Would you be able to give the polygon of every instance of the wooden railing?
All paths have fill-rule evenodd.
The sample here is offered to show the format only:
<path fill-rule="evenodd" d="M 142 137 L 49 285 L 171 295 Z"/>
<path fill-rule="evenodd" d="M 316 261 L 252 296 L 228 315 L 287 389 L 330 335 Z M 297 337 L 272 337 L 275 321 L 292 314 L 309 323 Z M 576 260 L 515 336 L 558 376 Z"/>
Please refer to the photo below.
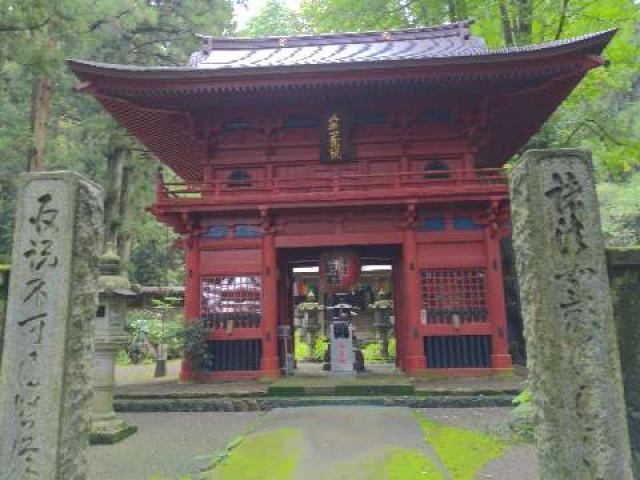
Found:
<path fill-rule="evenodd" d="M 303 194 L 334 194 L 364 192 L 395 192 L 428 189 L 473 189 L 479 187 L 507 184 L 507 177 L 503 169 L 476 169 L 468 170 L 430 171 L 360 174 L 346 174 L 337 176 L 321 175 L 302 178 L 257 178 L 235 183 L 228 179 L 218 179 L 205 182 L 173 183 L 165 183 L 160 176 L 156 189 L 158 203 L 165 203 L 171 199 L 186 198 L 205 198 L 220 199 L 224 198 L 281 196 Z"/>

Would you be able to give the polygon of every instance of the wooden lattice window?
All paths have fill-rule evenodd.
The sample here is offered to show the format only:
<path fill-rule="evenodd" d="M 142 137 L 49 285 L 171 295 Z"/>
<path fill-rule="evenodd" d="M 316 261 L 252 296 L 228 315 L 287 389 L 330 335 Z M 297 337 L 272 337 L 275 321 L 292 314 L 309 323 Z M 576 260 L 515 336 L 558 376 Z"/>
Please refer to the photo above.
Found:
<path fill-rule="evenodd" d="M 232 188 L 243 187 L 252 187 L 252 178 L 250 174 L 245 170 L 241 169 L 233 170 L 229 175 L 228 180 L 228 187 Z"/>
<path fill-rule="evenodd" d="M 201 286 L 201 312 L 204 325 L 209 328 L 223 329 L 232 328 L 257 328 L 260 324 L 262 315 L 261 310 L 261 276 L 213 276 L 202 279 Z"/>
<path fill-rule="evenodd" d="M 488 318 L 485 272 L 485 268 L 464 268 L 462 269 L 427 269 L 421 271 L 422 304 L 427 316 L 427 323 L 457 323 L 486 322 Z"/>
<path fill-rule="evenodd" d="M 449 166 L 446 161 L 437 159 L 433 159 L 426 162 L 424 169 L 424 178 L 428 180 L 437 179 L 448 179 L 450 175 L 449 172 Z"/>

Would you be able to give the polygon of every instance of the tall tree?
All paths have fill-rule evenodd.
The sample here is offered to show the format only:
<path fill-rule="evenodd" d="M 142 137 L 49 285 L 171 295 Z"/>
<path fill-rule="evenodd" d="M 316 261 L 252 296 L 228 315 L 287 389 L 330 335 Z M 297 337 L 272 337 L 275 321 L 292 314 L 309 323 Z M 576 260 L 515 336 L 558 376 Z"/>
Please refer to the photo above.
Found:
<path fill-rule="evenodd" d="M 256 37 L 261 36 L 274 36 L 279 35 L 284 36 L 305 33 L 307 29 L 300 15 L 290 9 L 280 0 L 267 0 L 259 14 L 251 18 L 244 30 L 238 33 L 244 36 Z"/>

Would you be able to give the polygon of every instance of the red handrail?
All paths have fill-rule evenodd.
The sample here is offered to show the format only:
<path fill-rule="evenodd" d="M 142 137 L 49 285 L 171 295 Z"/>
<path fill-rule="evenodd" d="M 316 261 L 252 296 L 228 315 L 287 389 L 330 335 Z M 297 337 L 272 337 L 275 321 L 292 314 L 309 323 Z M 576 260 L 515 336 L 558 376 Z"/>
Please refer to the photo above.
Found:
<path fill-rule="evenodd" d="M 160 177 L 156 191 L 158 199 L 199 197 L 204 195 L 218 197 L 244 195 L 261 196 L 265 194 L 310 193 L 331 193 L 370 190 L 381 188 L 396 190 L 404 188 L 418 188 L 440 186 L 461 186 L 507 184 L 507 176 L 503 169 L 488 169 L 435 171 L 411 171 L 407 172 L 355 174 L 350 173 L 337 176 L 330 174 L 300 178 L 256 178 L 246 185 L 233 185 L 226 179 L 217 179 L 204 182 L 172 182 L 164 183 Z"/>

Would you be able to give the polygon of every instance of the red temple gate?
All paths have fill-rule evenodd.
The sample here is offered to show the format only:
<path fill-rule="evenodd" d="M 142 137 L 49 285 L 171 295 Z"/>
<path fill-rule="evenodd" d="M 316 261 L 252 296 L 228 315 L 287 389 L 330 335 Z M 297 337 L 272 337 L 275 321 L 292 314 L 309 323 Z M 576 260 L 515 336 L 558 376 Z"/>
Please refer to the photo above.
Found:
<path fill-rule="evenodd" d="M 509 234 L 509 191 L 503 166 L 524 144 L 590 69 L 602 64 L 601 53 L 614 31 L 537 46 L 490 50 L 469 31 L 469 21 L 440 27 L 387 32 L 256 39 L 207 39 L 201 51 L 193 54 L 189 68 L 147 68 L 69 61 L 71 68 L 83 82 L 79 89 L 90 93 L 184 181 L 166 184 L 159 176 L 153 214 L 182 234 L 187 266 L 185 307 L 188 320 L 206 325 L 213 361 L 206 371 L 196 371 L 187 359 L 183 366 L 183 379 L 235 378 L 279 375 L 278 325 L 290 322 L 291 300 L 287 284 L 287 256 L 295 249 L 393 250 L 396 329 L 399 365 L 405 372 L 482 373 L 510 369 L 499 241 Z"/>

